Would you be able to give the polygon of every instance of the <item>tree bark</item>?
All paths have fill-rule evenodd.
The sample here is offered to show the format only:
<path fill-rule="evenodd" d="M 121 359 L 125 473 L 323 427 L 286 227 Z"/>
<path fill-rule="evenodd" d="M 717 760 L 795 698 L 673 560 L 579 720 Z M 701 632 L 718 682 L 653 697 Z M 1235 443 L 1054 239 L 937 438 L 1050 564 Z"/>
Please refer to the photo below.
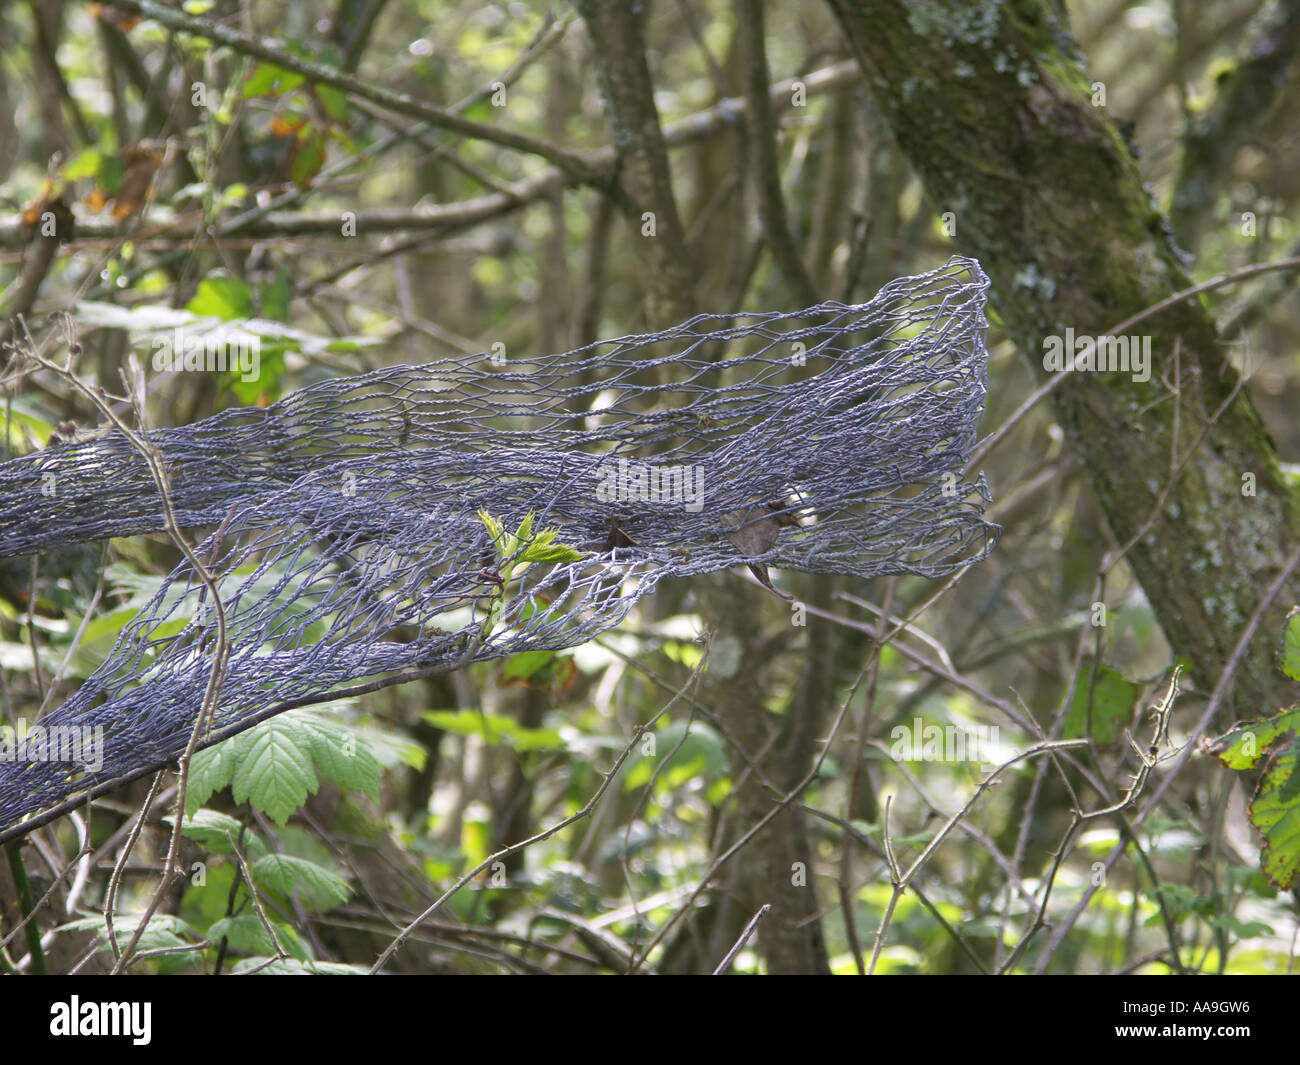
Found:
<path fill-rule="evenodd" d="M 953 0 L 908 5 L 899 0 L 829 0 L 880 107 L 938 210 L 954 212 L 957 245 L 980 260 L 993 282 L 993 300 L 1009 335 L 1043 382 L 1046 338 L 1098 335 L 1189 285 L 1166 224 L 1123 140 L 1102 109 L 1092 106 L 1093 83 L 1065 26 L 1043 0 L 974 5 Z M 1203 683 L 1216 681 L 1267 587 L 1296 543 L 1300 506 L 1279 470 L 1274 445 L 1232 369 L 1207 308 L 1189 299 L 1141 323 L 1140 333 L 1150 337 L 1153 367 L 1145 383 L 1124 372 L 1076 372 L 1052 393 L 1057 415 L 1120 544 L 1135 540 L 1127 558 L 1172 646 Z M 1237 673 L 1226 719 L 1257 716 L 1286 697 L 1287 684 L 1272 659 L 1285 610 L 1300 598 L 1300 581 L 1285 584 Z M 1255 495 L 1247 494 L 1246 475 L 1253 475 Z"/>

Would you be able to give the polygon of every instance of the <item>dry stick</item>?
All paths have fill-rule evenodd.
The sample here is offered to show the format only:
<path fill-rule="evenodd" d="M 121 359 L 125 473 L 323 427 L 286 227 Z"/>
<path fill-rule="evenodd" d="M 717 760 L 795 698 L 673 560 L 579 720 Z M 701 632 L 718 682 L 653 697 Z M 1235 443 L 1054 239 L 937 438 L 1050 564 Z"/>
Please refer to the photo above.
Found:
<path fill-rule="evenodd" d="M 39 653 L 34 623 L 37 600 L 37 584 L 39 573 L 39 554 L 34 553 L 32 557 L 29 580 L 28 622 L 27 630 L 33 665 L 33 678 L 42 707 L 48 696 L 40 666 Z"/>
<path fill-rule="evenodd" d="M 635 930 L 629 950 L 629 962 L 634 959 L 641 928 L 641 917 L 631 872 L 627 858 L 633 825 L 652 796 L 655 784 L 664 770 L 684 745 L 689 735 L 696 711 L 693 707 L 682 736 L 669 752 L 658 762 L 642 790 L 637 803 L 628 816 L 628 822 L 620 852 L 620 863 L 633 911 L 632 923 Z M 705 647 L 705 652 L 692 675 L 696 682 L 704 671 L 713 646 L 708 642 Z"/>
<path fill-rule="evenodd" d="M 665 714 L 674 706 L 685 690 L 696 682 L 699 672 L 698 666 L 682 688 L 649 720 L 636 728 L 630 741 L 620 753 L 595 792 L 581 809 L 549 828 L 515 844 L 506 847 L 490 855 L 462 877 L 422 913 L 405 927 L 382 953 L 369 971 L 372 976 L 380 971 L 416 928 L 440 909 L 446 902 L 479 874 L 495 862 L 555 835 L 570 825 L 589 816 L 601 799 L 644 734 Z"/>
<path fill-rule="evenodd" d="M 856 805 L 865 764 L 865 751 L 868 740 L 869 722 L 877 690 L 880 657 L 875 656 L 857 726 L 857 742 L 853 754 L 853 769 L 845 804 L 845 820 L 851 822 L 856 814 Z M 850 872 L 850 850 L 846 847 L 842 849 L 838 884 L 841 910 L 846 934 L 859 975 L 865 975 L 866 969 L 852 904 L 853 894 L 849 886 Z M 895 620 L 892 614 L 893 603 L 898 578 L 890 578 L 886 584 L 886 593 L 877 624 L 877 642 L 884 638 L 887 623 Z M 946 652 L 940 647 L 939 652 L 946 657 Z M 933 646 L 939 646 L 936 641 L 932 641 Z M 910 631 L 919 632 L 909 626 Z"/>
<path fill-rule="evenodd" d="M 823 744 L 822 750 L 807 774 L 762 817 L 714 861 L 686 902 L 664 925 L 642 953 L 631 971 L 645 964 L 650 954 L 682 917 L 692 909 L 695 900 L 708 886 L 719 869 L 745 846 L 777 816 L 799 797 L 816 778 L 845 717 L 853 697 L 871 665 L 870 659 L 858 674 L 840 708 Z M 879 652 L 879 645 L 872 650 L 871 659 Z"/>
<path fill-rule="evenodd" d="M 985 791 L 1005 769 L 1018 762 L 1035 755 L 1063 749 L 1086 746 L 1086 739 L 1044 741 L 1014 756 L 994 770 L 979 786 L 963 806 L 954 814 L 917 857 L 905 872 L 901 871 L 893 854 L 891 838 L 888 829 L 888 810 L 891 797 L 887 797 L 884 836 L 891 869 L 894 890 L 877 932 L 875 945 L 868 973 L 873 974 L 887 929 L 898 900 L 907 889 L 911 881 L 947 836 L 968 813 Z"/>
<path fill-rule="evenodd" d="M 1285 270 L 1300 269 L 1300 256 L 1240 268 L 1176 293 L 1155 303 L 1106 331 L 1102 336 L 1115 336 L 1123 333 L 1136 324 L 1182 301 L 1198 294 L 1242 281 L 1261 274 Z M 1027 398 L 1000 427 L 978 445 L 963 470 L 969 474 L 1010 431 L 1028 411 L 1069 377 L 1068 373 L 1063 372 L 1056 375 Z M 1086 350 L 1079 353 L 1071 365 L 1072 370 L 1091 352 Z"/>
<path fill-rule="evenodd" d="M 118 946 L 113 918 L 116 904 L 116 899 L 127 861 L 140 835 L 147 815 L 151 812 L 154 801 L 159 792 L 164 776 L 164 772 L 158 772 L 143 803 L 131 824 L 130 830 L 116 862 L 107 884 L 103 911 L 108 939 L 116 961 L 120 961 L 122 953 Z"/>
<path fill-rule="evenodd" d="M 944 665 L 933 661 L 901 641 L 892 644 L 900 652 L 928 672 L 971 694 L 981 701 L 1000 711 L 1024 731 L 1041 739 L 1047 738 L 1029 713 L 1018 710 L 1008 702 L 986 691 L 977 684 Z M 1094 776 L 1089 769 L 1070 757 L 1069 763 L 1101 797 L 1109 795 L 1105 784 Z M 805 604 L 806 612 L 831 620 L 838 624 L 864 631 L 872 631 L 859 623 Z M 921 609 L 928 607 L 928 602 L 911 614 L 907 622 L 915 619 Z M 1054 759 L 1061 757 L 1055 750 L 1049 755 Z M 893 642 L 893 635 L 902 630 L 901 625 L 887 642 Z"/>
<path fill-rule="evenodd" d="M 756 931 L 760 922 L 771 909 L 771 903 L 764 903 L 752 917 L 735 943 L 712 973 L 714 976 L 724 974 L 736 956 Z"/>
<path fill-rule="evenodd" d="M 507 187 L 506 194 L 497 193 L 422 209 L 398 210 L 379 209 L 357 212 L 357 230 L 384 231 L 399 229 L 463 226 L 496 217 L 549 195 L 556 185 L 573 184 L 573 179 L 556 167 Z M 215 225 L 215 237 L 323 234 L 338 233 L 339 217 L 335 214 L 292 214 L 281 211 L 312 191 L 295 188 Z M 684 146 L 733 127 L 746 108 L 743 99 L 731 98 L 663 127 L 665 145 L 670 148 Z M 834 91 L 861 80 L 856 61 L 850 60 L 817 70 L 801 79 L 809 97 Z M 363 155 L 346 157 L 324 168 L 317 183 L 340 174 L 406 138 L 403 134 L 395 134 L 376 143 Z M 614 146 L 583 153 L 587 166 L 598 175 L 597 184 L 612 172 L 618 157 Z M 117 226 L 90 220 L 80 224 L 78 232 L 85 238 L 114 238 L 116 247 L 125 241 Z M 28 229 L 17 214 L 0 218 L 0 245 L 14 244 Z M 195 240 L 192 228 L 178 234 L 178 223 L 158 224 L 141 231 L 156 240 Z M 788 78 L 770 86 L 774 104 L 788 105 L 794 82 Z M 169 263 L 186 252 L 181 248 L 159 259 L 148 270 Z M 82 290 L 89 290 L 98 270 L 89 273 Z M 146 270 L 124 274 L 129 279 Z"/>
<path fill-rule="evenodd" d="M 1128 541 L 1104 559 L 1097 576 L 1094 601 L 1103 601 L 1106 577 L 1159 518 L 1165 502 L 1182 472 L 1211 430 L 1244 386 L 1245 377 L 1239 376 L 1229 394 L 1207 420 L 1199 436 L 1194 440 L 1181 460 L 1178 456 L 1181 403 L 1181 337 L 1175 339 L 1173 358 L 1174 384 L 1166 383 L 1173 393 L 1174 403 L 1170 439 L 1169 471 L 1164 484 L 1146 519 Z M 1056 875 L 1066 855 L 1066 851 L 1082 821 L 1076 799 L 1075 818 L 1064 835 L 1045 886 L 1044 897 L 1036 918 L 1008 959 L 1002 971 L 1007 971 L 1045 922 L 1044 917 Z M 1154 885 L 1159 885 L 1159 879 L 1132 826 L 1122 817 L 1116 817 L 1122 833 L 1131 844 Z M 1177 945 L 1176 930 L 1163 895 L 1157 895 L 1175 969 L 1181 973 L 1183 968 Z M 1117 813 L 1128 805 L 1144 784 L 1154 762 L 1148 767 L 1143 759 L 1143 768 L 1125 798 L 1104 813 Z M 1083 647 L 1081 638 L 1070 686 L 1062 701 L 1062 714 L 1058 715 L 1057 728 L 1062 724 L 1065 707 L 1072 696 Z M 1101 630 L 1097 629 L 1097 648 L 1094 657 L 1091 683 L 1095 683 L 1101 660 Z M 1171 710 L 1181 667 L 1176 667 L 1165 707 Z M 1094 763 L 1101 770 L 1094 743 L 1088 746 Z M 1091 700 L 1089 700 L 1086 734 L 1091 737 Z M 1157 747 L 1161 737 L 1156 735 Z"/>
<path fill-rule="evenodd" d="M 255 886 L 251 872 L 248 868 L 244 856 L 227 833 L 226 838 L 232 842 L 232 850 L 244 879 L 249 888 L 249 895 L 260 922 L 270 938 L 276 952 L 273 960 L 278 961 L 290 956 L 283 946 L 273 926 L 267 917 Z"/>
<path fill-rule="evenodd" d="M 1267 610 L 1300 563 L 1300 547 L 1288 559 L 1281 572 L 1265 593 L 1237 643 L 1202 715 L 1173 766 L 1163 778 L 1150 798 L 1131 823 L 1133 829 L 1137 829 L 1154 810 L 1174 780 L 1185 766 L 1193 752 L 1196 742 L 1207 727 L 1227 691 L 1228 686 Z M 1041 973 L 1100 885 L 1093 884 L 1054 932 L 1034 971 Z M 1104 861 L 1104 871 L 1108 873 L 1127 846 L 1127 842 L 1120 842 Z"/>
<path fill-rule="evenodd" d="M 1069 846 L 1078 830 L 1085 822 L 1102 816 L 1117 815 L 1136 799 L 1145 785 L 1151 771 L 1157 763 L 1159 746 L 1167 739 L 1168 722 L 1178 690 L 1178 680 L 1183 667 L 1179 665 L 1174 668 L 1166 696 L 1156 708 L 1157 719 L 1151 744 L 1145 753 L 1135 747 L 1139 756 L 1141 767 L 1133 782 L 1121 800 L 1097 811 L 1083 813 L 1076 802 L 1071 823 L 1067 828 L 1055 853 L 1050 871 L 1044 879 L 1044 893 L 1032 922 L 1005 962 L 999 969 L 1000 973 L 1008 973 L 1040 929 L 1046 925 L 1046 913 L 1058 873 L 1069 852 Z M 1126 837 L 1125 846 L 1132 844 L 1153 883 L 1158 884 L 1159 880 L 1139 842 L 1135 829 L 1121 815 L 1116 818 L 1122 834 Z M 1159 906 L 1176 972 L 1184 972 L 1177 945 L 1176 928 L 1162 898 Z"/>
<path fill-rule="evenodd" d="M 936 921 L 961 949 L 976 967 L 988 974 L 985 963 L 920 888 L 913 884 L 912 889 L 921 903 Z M 863 834 L 851 824 L 836 816 L 801 801 L 800 808 L 811 814 L 839 827 L 845 834 L 878 858 L 884 860 L 883 850 L 879 850 L 872 840 Z M 976 831 L 963 821 L 962 828 L 968 832 Z M 864 883 L 872 883 L 874 878 L 868 878 Z M 834 908 L 827 908 L 825 913 L 831 913 Z M 941 813 L 936 806 L 936 813 Z"/>
<path fill-rule="evenodd" d="M 997 848 L 996 842 L 980 829 L 963 821 L 960 828 L 985 848 L 994 862 L 999 866 L 1007 877 L 1009 886 L 1031 907 L 1036 905 L 1036 900 L 1010 862 Z M 894 762 L 895 768 L 899 770 L 919 796 L 936 816 L 947 816 L 946 812 L 925 789 L 920 781 L 904 762 L 896 759 L 883 741 L 872 738 L 870 745 Z"/>

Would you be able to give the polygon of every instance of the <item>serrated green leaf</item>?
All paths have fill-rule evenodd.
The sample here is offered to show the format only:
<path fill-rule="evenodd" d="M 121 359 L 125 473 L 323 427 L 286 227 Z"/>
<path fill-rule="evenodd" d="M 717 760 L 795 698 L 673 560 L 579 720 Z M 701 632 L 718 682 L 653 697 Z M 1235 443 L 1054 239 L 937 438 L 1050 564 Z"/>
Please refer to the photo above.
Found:
<path fill-rule="evenodd" d="M 253 863 L 252 871 L 255 884 L 288 896 L 294 894 L 307 909 L 322 912 L 346 901 L 352 893 L 346 882 L 332 872 L 311 861 L 285 854 L 270 854 Z"/>
<path fill-rule="evenodd" d="M 224 938 L 228 940 L 231 947 L 240 951 L 273 956 L 276 952 L 275 943 L 261 919 L 256 914 L 246 914 L 217 920 L 208 930 L 208 938 L 214 942 Z M 287 925 L 275 923 L 275 933 L 284 949 L 294 956 L 304 960 L 310 957 L 297 933 Z"/>
<path fill-rule="evenodd" d="M 236 802 L 248 801 L 281 825 L 320 787 L 311 755 L 312 738 L 294 719 L 281 715 L 234 739 L 237 746 L 238 760 L 231 782 L 232 794 Z"/>
<path fill-rule="evenodd" d="M 501 522 L 485 510 L 479 509 L 478 514 L 480 520 L 484 525 L 494 543 L 499 545 L 504 535 L 504 530 Z"/>
<path fill-rule="evenodd" d="M 191 761 L 186 798 L 186 815 L 191 817 L 207 802 L 212 795 L 230 785 L 237 766 L 237 753 L 234 738 L 197 752 Z"/>
<path fill-rule="evenodd" d="M 305 714 L 300 721 L 311 740 L 311 751 L 315 767 L 321 775 L 343 786 L 360 791 L 378 802 L 380 798 L 381 767 L 366 742 L 349 727 L 318 716 L 308 718 Z"/>
<path fill-rule="evenodd" d="M 255 858 L 268 853 L 266 845 L 254 830 L 245 829 L 241 840 L 241 823 L 228 815 L 205 807 L 196 811 L 192 817 L 187 816 L 181 833 L 213 854 L 233 854 L 237 844 L 245 854 Z M 175 818 L 167 817 L 165 821 L 171 824 Z"/>
<path fill-rule="evenodd" d="M 535 543 L 524 550 L 520 560 L 529 563 L 565 563 L 578 561 L 588 556 L 585 553 L 564 545 L 554 544 L 539 547 Z"/>

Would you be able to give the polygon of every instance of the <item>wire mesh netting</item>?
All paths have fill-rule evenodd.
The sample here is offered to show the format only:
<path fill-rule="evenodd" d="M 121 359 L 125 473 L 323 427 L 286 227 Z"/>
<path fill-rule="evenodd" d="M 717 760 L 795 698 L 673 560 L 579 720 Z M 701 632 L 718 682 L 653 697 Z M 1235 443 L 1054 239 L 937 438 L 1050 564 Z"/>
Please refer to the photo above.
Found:
<path fill-rule="evenodd" d="M 988 486 L 961 476 L 975 442 L 986 393 L 986 277 L 976 261 L 954 258 L 942 269 L 890 282 L 866 305 L 826 303 L 795 312 L 701 315 L 666 331 L 605 341 L 562 354 L 496 363 L 479 354 L 311 384 L 266 409 L 231 409 L 189 426 L 143 433 L 161 461 L 173 512 L 215 580 L 225 617 L 227 659 L 213 727 L 223 728 L 393 670 L 460 665 L 524 651 L 573 647 L 616 625 L 665 577 L 685 578 L 739 565 L 837 574 L 946 576 L 989 555 L 1000 530 L 982 519 Z M 186 561 L 153 587 L 101 666 L 40 725 L 103 729 L 103 760 L 93 773 L 54 760 L 0 762 L 0 825 L 183 752 L 201 707 L 218 645 L 216 611 L 197 571 Z M 144 458 L 125 435 L 112 430 L 0 463 L 0 557 L 165 530 L 163 496 Z M 530 512 L 534 533 L 546 529 L 581 558 L 522 566 L 522 547 L 490 529 L 516 530 Z"/>

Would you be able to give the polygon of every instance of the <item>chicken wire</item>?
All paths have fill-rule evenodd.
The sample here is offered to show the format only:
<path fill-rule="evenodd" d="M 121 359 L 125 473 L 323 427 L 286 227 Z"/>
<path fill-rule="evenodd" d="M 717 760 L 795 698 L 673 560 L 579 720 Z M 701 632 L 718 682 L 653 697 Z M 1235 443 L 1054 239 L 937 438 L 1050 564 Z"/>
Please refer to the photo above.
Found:
<path fill-rule="evenodd" d="M 987 387 L 987 278 L 976 261 L 956 257 L 941 269 L 892 281 L 866 304 L 825 303 L 790 313 L 701 314 L 676 327 L 535 358 L 457 357 L 313 383 L 265 409 L 230 409 L 191 425 L 143 433 L 163 464 L 173 513 L 216 582 L 225 614 L 228 653 L 213 728 L 227 729 L 358 681 L 401 670 L 442 670 L 525 651 L 573 647 L 615 626 L 665 578 L 688 578 L 747 563 L 765 580 L 768 568 L 869 577 L 893 574 L 941 577 L 987 557 L 1001 531 L 981 518 L 990 497 L 985 482 L 961 476 L 976 439 Z M 66 798 L 174 759 L 185 750 L 212 670 L 218 631 L 210 593 L 185 561 L 136 599 L 137 611 L 102 664 L 40 725 L 103 729 L 103 762 L 93 774 L 54 760 L 0 763 L 0 827 Z M 140 451 L 115 429 L 0 463 L 0 558 L 76 543 L 165 531 L 163 498 Z M 510 533 L 532 512 L 532 533 L 547 529 L 582 558 L 522 567 L 519 546 L 488 531 L 494 518 Z"/>

